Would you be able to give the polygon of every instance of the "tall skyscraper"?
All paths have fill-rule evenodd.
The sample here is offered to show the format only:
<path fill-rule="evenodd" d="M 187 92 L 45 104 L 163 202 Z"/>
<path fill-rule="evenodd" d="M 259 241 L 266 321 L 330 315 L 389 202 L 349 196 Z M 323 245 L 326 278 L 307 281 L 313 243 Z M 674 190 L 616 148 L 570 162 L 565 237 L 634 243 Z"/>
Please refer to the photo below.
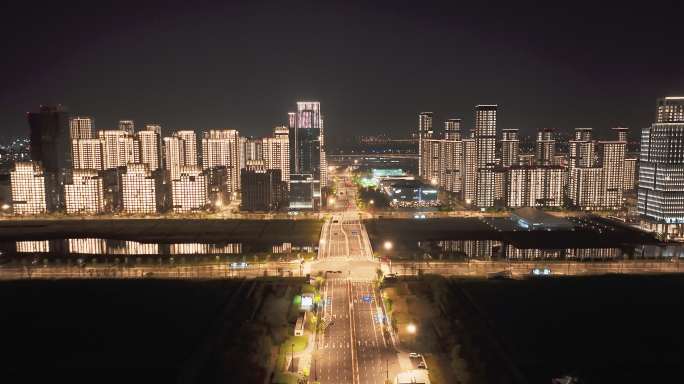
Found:
<path fill-rule="evenodd" d="M 130 120 L 120 120 L 118 125 L 118 129 L 132 135 L 135 131 L 135 128 L 134 121 Z"/>
<path fill-rule="evenodd" d="M 507 180 L 506 185 L 506 205 L 513 208 L 522 207 L 559 207 L 563 205 L 565 175 L 566 171 L 564 168 L 556 166 L 514 166 L 506 170 L 506 176 Z"/>
<path fill-rule="evenodd" d="M 494 206 L 495 194 L 495 183 L 493 169 L 496 165 L 495 161 L 496 147 L 496 125 L 498 105 L 478 105 L 475 109 L 475 127 L 474 136 L 476 148 L 477 165 L 476 184 L 476 194 L 475 205 L 481 208 L 485 208 Z"/>
<path fill-rule="evenodd" d="M 150 131 L 155 132 L 157 136 L 158 159 L 158 168 L 164 168 L 164 161 L 163 140 L 162 129 L 161 125 L 157 124 L 146 124 L 144 131 Z"/>
<path fill-rule="evenodd" d="M 73 139 L 92 139 L 92 127 L 93 123 L 91 117 L 85 117 L 77 116 L 69 119 L 69 123 L 70 129 L 70 137 L 73 141 Z"/>
<path fill-rule="evenodd" d="M 121 176 L 122 180 L 122 188 L 123 210 L 127 213 L 156 213 L 158 201 L 157 194 L 158 193 L 156 180 L 152 177 L 147 164 L 127 164 L 126 173 Z"/>
<path fill-rule="evenodd" d="M 198 152 L 197 138 L 196 134 L 194 130 L 182 130 L 177 132 L 174 134 L 183 140 L 183 149 L 184 153 L 185 165 L 198 165 L 198 157 L 197 150 Z"/>
<path fill-rule="evenodd" d="M 44 213 L 48 211 L 48 207 L 46 197 L 46 181 L 41 166 L 35 162 L 17 162 L 10 174 L 12 204 L 14 213 L 20 215 L 32 215 Z"/>
<path fill-rule="evenodd" d="M 65 184 L 66 208 L 66 212 L 70 214 L 80 213 L 91 214 L 103 213 L 105 205 L 103 185 L 103 181 L 96 170 L 90 169 L 75 169 L 73 172 L 73 178 L 71 184 Z"/>
<path fill-rule="evenodd" d="M 625 158 L 625 166 L 623 178 L 624 182 L 623 183 L 623 191 L 633 191 L 636 186 L 636 180 L 638 158 Z"/>
<path fill-rule="evenodd" d="M 509 167 L 514 166 L 519 164 L 519 148 L 518 129 L 502 129 L 502 167 Z"/>
<path fill-rule="evenodd" d="M 205 132 L 202 141 L 202 153 L 203 169 L 208 169 L 221 166 L 228 167 L 230 175 L 230 193 L 239 190 L 240 152 L 239 148 L 240 142 L 238 130 L 212 130 L 208 132 Z"/>
<path fill-rule="evenodd" d="M 639 164 L 638 211 L 644 218 L 644 225 L 661 233 L 678 238 L 683 236 L 684 212 L 684 139 L 684 97 L 668 97 L 659 99 L 657 103 L 656 122 L 649 127 L 642 130 L 640 159 Z"/>
<path fill-rule="evenodd" d="M 299 101 L 297 105 L 297 113 L 288 113 L 289 129 L 290 159 L 290 174 L 311 175 L 313 182 L 313 197 L 316 201 L 316 205 L 320 205 L 321 187 L 325 187 L 327 183 L 327 166 L 325 150 L 324 129 L 324 124 L 319 101 Z M 306 176 L 297 179 L 308 180 Z"/>
<path fill-rule="evenodd" d="M 31 159 L 36 162 L 40 163 L 43 171 L 49 173 L 58 174 L 61 170 L 72 168 L 71 147 L 71 142 L 68 112 L 60 105 L 55 106 L 41 106 L 39 112 L 30 112 L 27 116 L 30 128 L 30 145 Z"/>
<path fill-rule="evenodd" d="M 425 164 L 424 166 L 422 156 L 423 150 L 422 148 L 423 144 L 423 140 L 427 139 L 431 139 L 433 133 L 432 128 L 433 112 L 422 112 L 417 116 L 419 117 L 418 132 L 418 151 L 419 157 L 418 172 L 420 177 L 425 177 L 423 173 L 425 169 Z"/>
<path fill-rule="evenodd" d="M 537 164 L 543 166 L 547 166 L 552 165 L 553 160 L 555 153 L 555 142 L 554 133 L 553 129 L 547 128 L 538 131 L 536 147 L 536 158 Z"/>

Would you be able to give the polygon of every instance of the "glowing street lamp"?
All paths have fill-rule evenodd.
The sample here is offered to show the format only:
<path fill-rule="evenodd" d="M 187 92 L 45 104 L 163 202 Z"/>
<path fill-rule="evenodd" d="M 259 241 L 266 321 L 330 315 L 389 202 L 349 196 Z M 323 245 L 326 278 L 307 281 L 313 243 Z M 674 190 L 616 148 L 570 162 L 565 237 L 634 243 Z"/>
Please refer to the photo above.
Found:
<path fill-rule="evenodd" d="M 410 334 L 415 334 L 417 330 L 417 328 L 415 324 L 411 323 L 409 323 L 406 328 L 407 332 Z"/>
<path fill-rule="evenodd" d="M 11 205 L 4 203 L 6 204 L 2 204 L 1 208 L 4 212 L 5 211 L 9 210 L 10 206 Z"/>
<path fill-rule="evenodd" d="M 372 205 L 374 204 L 374 200 L 372 199 L 368 202 Z"/>
<path fill-rule="evenodd" d="M 393 247 L 393 243 L 390 241 L 385 241 L 383 246 L 385 250 L 390 251 Z"/>

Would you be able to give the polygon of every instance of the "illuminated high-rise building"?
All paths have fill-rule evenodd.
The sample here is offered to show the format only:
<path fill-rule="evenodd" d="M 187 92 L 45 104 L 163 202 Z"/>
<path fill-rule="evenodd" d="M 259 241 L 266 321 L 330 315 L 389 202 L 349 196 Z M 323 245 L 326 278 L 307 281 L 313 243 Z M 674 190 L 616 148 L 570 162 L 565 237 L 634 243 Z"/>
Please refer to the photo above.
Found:
<path fill-rule="evenodd" d="M 158 194 L 157 181 L 152 176 L 147 164 L 137 164 L 129 163 L 126 168 L 126 172 L 121 176 L 122 182 L 122 192 L 123 210 L 127 213 L 157 213 Z"/>
<path fill-rule="evenodd" d="M 644 219 L 642 224 L 650 229 L 674 238 L 684 237 L 684 139 L 684 97 L 667 97 L 657 100 L 656 122 L 649 127 L 642 130 L 641 141 L 641 150 L 639 164 L 639 178 L 637 210 Z"/>
<path fill-rule="evenodd" d="M 66 208 L 66 212 L 70 214 L 80 213 L 91 214 L 103 213 L 105 206 L 103 186 L 103 181 L 96 170 L 92 169 L 74 169 L 72 177 L 72 184 L 65 184 Z"/>
<path fill-rule="evenodd" d="M 136 133 L 137 141 L 139 145 L 139 157 L 140 163 L 147 164 L 151 172 L 161 168 L 161 148 L 159 147 L 160 139 L 159 133 L 154 130 L 149 130 L 142 130 Z"/>
<path fill-rule="evenodd" d="M 278 209 L 285 195 L 285 187 L 281 177 L 281 171 L 278 169 L 266 169 L 262 160 L 250 160 L 246 168 L 241 170 L 241 192 L 242 196 L 241 209 L 249 211 L 272 211 Z"/>
<path fill-rule="evenodd" d="M 279 169 L 281 172 L 282 180 L 289 184 L 290 176 L 290 162 L 289 131 L 287 127 L 284 126 L 274 127 L 274 132 L 272 137 L 267 137 L 262 140 L 262 156 L 266 169 Z"/>
<path fill-rule="evenodd" d="M 536 157 L 537 165 L 546 166 L 551 165 L 555 154 L 555 142 L 554 133 L 553 129 L 547 128 L 538 131 L 536 146 Z"/>
<path fill-rule="evenodd" d="M 69 119 L 70 135 L 70 139 L 92 139 L 92 130 L 93 122 L 90 117 L 85 117 L 77 116 Z"/>
<path fill-rule="evenodd" d="M 419 121 L 418 128 L 418 152 L 419 156 L 418 173 L 419 176 L 425 178 L 424 172 L 425 170 L 425 166 L 423 163 L 422 155 L 424 152 L 422 148 L 423 144 L 423 140 L 431 139 L 433 132 L 432 128 L 433 112 L 422 112 L 418 114 Z"/>
<path fill-rule="evenodd" d="M 252 161 L 262 161 L 263 152 L 262 147 L 263 143 L 261 138 L 248 137 L 240 137 L 240 169 L 246 168 L 247 162 Z"/>
<path fill-rule="evenodd" d="M 135 128 L 134 121 L 130 120 L 120 120 L 118 124 L 118 129 L 127 133 L 131 135 L 135 133 Z"/>
<path fill-rule="evenodd" d="M 623 177 L 623 191 L 632 191 L 635 189 L 637 180 L 636 179 L 638 158 L 625 158 L 625 165 Z"/>
<path fill-rule="evenodd" d="M 203 168 L 205 170 L 216 167 L 227 167 L 230 174 L 230 193 L 234 192 L 239 189 L 240 145 L 239 134 L 237 130 L 212 130 L 208 132 L 205 132 L 202 141 L 202 155 Z"/>
<path fill-rule="evenodd" d="M 172 187 L 172 208 L 174 212 L 187 212 L 203 210 L 208 205 L 208 187 L 207 180 L 201 169 L 198 165 L 190 165 L 180 167 L 180 174 L 178 178 L 171 181 Z"/>
<path fill-rule="evenodd" d="M 495 196 L 495 177 L 493 171 L 495 166 L 496 142 L 497 105 L 477 105 L 475 109 L 475 125 L 474 136 L 476 149 L 477 167 L 475 205 L 481 208 L 485 208 L 494 206 Z"/>
<path fill-rule="evenodd" d="M 656 119 L 656 123 L 675 123 L 684 122 L 684 97 L 665 97 L 657 100 Z"/>
<path fill-rule="evenodd" d="M 509 167 L 514 166 L 519 164 L 519 148 L 518 129 L 502 129 L 502 138 L 501 142 L 502 146 L 502 167 Z"/>
<path fill-rule="evenodd" d="M 621 209 L 623 202 L 624 166 L 626 141 L 600 141 L 599 146 L 602 151 L 601 162 L 602 175 L 601 186 L 601 201 L 600 205 L 602 209 Z"/>
<path fill-rule="evenodd" d="M 139 148 L 138 142 L 134 135 L 128 133 L 122 130 L 105 130 L 98 132 L 98 137 L 102 142 L 103 164 L 103 169 L 110 169 L 125 166 L 130 163 L 138 163 L 140 159 Z"/>
<path fill-rule="evenodd" d="M 475 203 L 477 183 L 476 181 L 477 171 L 477 159 L 475 139 L 462 139 L 463 149 L 463 185 L 462 189 L 463 195 L 463 200 L 469 205 Z"/>
<path fill-rule="evenodd" d="M 568 182 L 568 195 L 570 200 L 575 204 L 580 193 L 577 188 L 578 186 L 578 177 L 581 175 L 590 175 L 592 172 L 575 172 L 575 168 L 590 168 L 595 166 L 595 143 L 592 139 L 592 128 L 576 128 L 573 139 L 569 141 Z"/>
<path fill-rule="evenodd" d="M 564 188 L 567 171 L 563 167 L 549 166 L 513 166 L 506 170 L 506 205 L 513 208 L 522 207 L 561 207 L 564 199 Z"/>
<path fill-rule="evenodd" d="M 10 177 L 12 204 L 14 213 L 20 215 L 32 215 L 44 213 L 48 211 L 48 207 L 46 197 L 46 180 L 41 167 L 37 162 L 16 162 L 13 169 L 10 173 Z"/>
<path fill-rule="evenodd" d="M 170 180 L 177 180 L 180 176 L 180 168 L 187 166 L 193 166 L 197 164 L 196 136 L 194 131 L 178 131 L 173 133 L 171 137 L 164 137 L 163 141 L 164 145 L 164 149 L 165 169 L 168 171 Z"/>
<path fill-rule="evenodd" d="M 290 156 L 290 174 L 304 175 L 296 179 L 301 180 L 311 180 L 313 184 L 313 191 L 314 207 L 320 206 L 321 188 L 327 186 L 327 165 L 325 147 L 324 122 L 319 101 L 299 101 L 297 105 L 297 113 L 288 113 Z M 311 174 L 311 178 L 305 176 Z M 310 204 L 302 204 L 303 207 Z"/>
<path fill-rule="evenodd" d="M 73 164 L 73 169 L 88 169 L 103 170 L 103 165 L 102 142 L 100 139 L 83 138 L 85 139 L 74 139 L 72 142 Z"/>
<path fill-rule="evenodd" d="M 197 136 L 194 130 L 182 130 L 174 133 L 183 140 L 183 149 L 184 153 L 185 165 L 199 165 L 198 160 L 198 153 Z"/>
<path fill-rule="evenodd" d="M 461 140 L 461 126 L 462 120 L 457 118 L 454 118 L 445 120 L 444 135 L 445 140 Z"/>

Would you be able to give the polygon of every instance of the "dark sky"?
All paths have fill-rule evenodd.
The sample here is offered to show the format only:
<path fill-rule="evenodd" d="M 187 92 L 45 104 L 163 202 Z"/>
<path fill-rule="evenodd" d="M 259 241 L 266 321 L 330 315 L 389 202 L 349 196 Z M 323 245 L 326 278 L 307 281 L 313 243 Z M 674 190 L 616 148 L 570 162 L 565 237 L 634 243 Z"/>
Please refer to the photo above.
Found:
<path fill-rule="evenodd" d="M 3 54 L 0 63 L 0 137 L 28 134 L 25 112 L 36 109 L 39 104 L 62 103 L 73 113 L 94 116 L 97 129 L 113 128 L 119 119 L 134 119 L 137 123 L 160 122 L 166 130 L 184 129 L 237 128 L 245 135 L 265 135 L 273 125 L 283 123 L 297 99 L 321 100 L 328 136 L 381 133 L 405 135 L 417 126 L 417 111 L 434 110 L 438 128 L 446 117 L 462 117 L 470 130 L 475 103 L 500 103 L 499 128 L 517 128 L 529 132 L 546 126 L 565 130 L 582 125 L 605 131 L 618 123 L 637 129 L 651 123 L 656 97 L 684 93 L 683 6 L 654 1 L 640 7 L 623 2 L 615 3 L 544 2 L 542 6 L 509 1 L 506 6 L 476 1 L 439 4 L 420 1 L 366 2 L 220 2 L 175 1 L 153 2 L 141 1 L 87 2 L 52 1 L 45 3 L 10 1 L 0 7 Z"/>

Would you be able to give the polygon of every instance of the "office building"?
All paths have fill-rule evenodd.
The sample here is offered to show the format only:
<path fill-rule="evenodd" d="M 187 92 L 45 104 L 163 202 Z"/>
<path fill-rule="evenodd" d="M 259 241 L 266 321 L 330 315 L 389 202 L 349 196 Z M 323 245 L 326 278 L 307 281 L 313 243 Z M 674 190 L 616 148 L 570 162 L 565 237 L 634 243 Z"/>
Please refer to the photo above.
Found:
<path fill-rule="evenodd" d="M 102 142 L 100 139 L 84 138 L 80 139 L 73 139 L 72 143 L 73 165 L 73 169 L 88 169 L 103 170 L 103 165 Z"/>
<path fill-rule="evenodd" d="M 13 210 L 15 214 L 22 215 L 32 215 L 46 213 L 48 208 L 46 197 L 46 180 L 41 167 L 37 162 L 17 162 L 10 174 L 11 193 Z"/>
<path fill-rule="evenodd" d="M 104 212 L 105 206 L 103 181 L 96 170 L 92 169 L 74 169 L 72 177 L 72 183 L 65 185 L 66 211 L 69 214 L 96 214 Z"/>
<path fill-rule="evenodd" d="M 30 128 L 30 151 L 32 161 L 39 163 L 44 172 L 58 175 L 61 170 L 72 168 L 71 147 L 71 142 L 68 112 L 60 105 L 55 106 L 41 106 L 39 112 L 30 112 L 27 116 Z"/>
<path fill-rule="evenodd" d="M 518 129 L 502 129 L 502 138 L 501 142 L 502 146 L 502 167 L 508 167 L 515 166 L 519 164 L 519 148 Z"/>
<path fill-rule="evenodd" d="M 537 165 L 543 166 L 547 166 L 552 165 L 553 159 L 555 155 L 555 142 L 554 133 L 553 129 L 547 128 L 538 131 L 537 137 L 536 148 L 536 159 Z"/>
<path fill-rule="evenodd" d="M 240 144 L 239 134 L 237 130 L 213 130 L 205 132 L 202 141 L 202 155 L 203 168 L 205 170 L 216 167 L 227 167 L 230 173 L 230 193 L 239 190 Z"/>
<path fill-rule="evenodd" d="M 126 171 L 121 177 L 123 211 L 127 213 L 157 213 L 158 193 L 157 182 L 148 168 L 147 164 L 131 164 L 126 165 Z"/>
<path fill-rule="evenodd" d="M 308 206 L 320 206 L 321 188 L 327 186 L 327 165 L 325 151 L 324 123 L 319 101 L 302 101 L 297 103 L 297 113 L 288 113 L 290 156 L 290 167 L 291 179 L 296 173 L 298 184 L 309 179 L 307 175 L 311 176 L 313 184 L 313 198 L 316 202 L 302 204 Z M 290 201 L 296 206 L 300 204 L 296 201 L 304 195 L 291 197 Z"/>
<path fill-rule="evenodd" d="M 493 207 L 495 199 L 495 178 L 493 172 L 495 166 L 496 144 L 496 126 L 498 105 L 478 105 L 475 109 L 475 125 L 474 136 L 475 142 L 477 163 L 475 203 L 477 207 L 484 208 Z"/>
<path fill-rule="evenodd" d="M 241 170 L 241 193 L 242 197 L 241 204 L 241 209 L 247 211 L 271 211 L 279 209 L 283 201 L 285 194 L 285 187 L 281 175 L 280 169 L 266 169 L 262 160 L 251 160 L 246 163 L 246 168 Z"/>
<path fill-rule="evenodd" d="M 298 209 L 306 210 L 317 209 L 319 201 L 314 200 L 314 184 L 315 182 L 313 176 L 309 174 L 299 174 L 293 173 L 291 176 L 289 188 L 289 208 L 297 210 Z"/>
<path fill-rule="evenodd" d="M 118 130 L 123 131 L 124 131 L 130 135 L 133 135 L 135 131 L 135 126 L 133 121 L 131 120 L 120 120 L 118 124 Z"/>
<path fill-rule="evenodd" d="M 205 209 L 208 204 L 208 186 L 207 179 L 198 165 L 190 165 L 188 166 L 182 166 L 179 171 L 179 178 L 171 181 L 172 191 L 172 208 L 174 212 L 186 212 L 199 211 Z"/>
<path fill-rule="evenodd" d="M 73 140 L 76 139 L 92 139 L 92 133 L 93 123 L 91 117 L 84 117 L 78 116 L 69 119 L 70 138 Z"/>
<path fill-rule="evenodd" d="M 650 127 L 642 129 L 641 142 L 641 150 L 639 164 L 639 178 L 637 210 L 643 218 L 642 224 L 647 228 L 658 232 L 670 238 L 684 238 L 684 139 L 684 97 L 666 97 L 657 100 L 656 121 Z"/>

